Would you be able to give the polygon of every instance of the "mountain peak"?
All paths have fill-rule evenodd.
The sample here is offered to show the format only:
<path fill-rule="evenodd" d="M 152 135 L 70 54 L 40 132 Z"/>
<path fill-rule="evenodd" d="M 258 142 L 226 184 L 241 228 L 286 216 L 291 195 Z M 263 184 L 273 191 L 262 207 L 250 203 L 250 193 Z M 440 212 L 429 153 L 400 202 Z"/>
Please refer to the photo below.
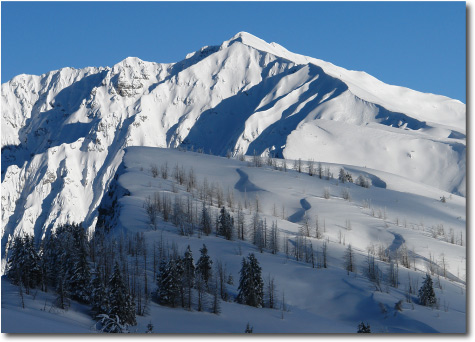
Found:
<path fill-rule="evenodd" d="M 244 31 L 241 31 L 239 32 L 231 38 L 231 41 L 234 40 L 241 38 L 242 39 L 259 39 L 259 40 L 261 39 L 249 33 Z"/>
<path fill-rule="evenodd" d="M 243 31 L 239 32 L 235 35 L 229 40 L 223 43 L 224 47 L 226 47 L 234 43 L 235 42 L 239 42 L 243 44 L 254 48 L 259 50 L 266 51 L 269 49 L 269 43 L 247 32 Z"/>
<path fill-rule="evenodd" d="M 134 57 L 131 56 L 127 57 L 121 61 L 116 64 L 118 65 L 135 65 L 142 64 L 144 61 L 137 57 Z"/>

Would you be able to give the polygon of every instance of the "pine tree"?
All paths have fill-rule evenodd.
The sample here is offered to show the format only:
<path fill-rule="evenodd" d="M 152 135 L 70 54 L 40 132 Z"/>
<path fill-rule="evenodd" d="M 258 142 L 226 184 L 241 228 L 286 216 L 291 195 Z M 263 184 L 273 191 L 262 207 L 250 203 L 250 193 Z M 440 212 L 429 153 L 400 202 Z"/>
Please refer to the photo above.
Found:
<path fill-rule="evenodd" d="M 87 248 L 87 238 L 84 229 L 80 226 L 76 226 L 74 229 L 75 246 L 72 255 L 73 263 L 68 286 L 69 286 L 72 298 L 84 303 L 88 303 L 90 299 L 90 279 L 91 281 L 90 269 L 87 257 L 88 257 Z"/>
<path fill-rule="evenodd" d="M 234 229 L 234 220 L 231 216 L 228 211 L 227 212 L 224 206 L 223 206 L 218 217 L 217 222 L 217 234 L 224 236 L 227 240 L 231 240 Z"/>
<path fill-rule="evenodd" d="M 6 273 L 8 277 L 14 285 L 18 285 L 22 282 L 23 278 L 23 274 L 24 250 L 24 246 L 23 239 L 17 235 L 13 240 L 12 244 L 10 248 L 10 256 L 8 260 L 7 267 L 7 271 Z"/>
<path fill-rule="evenodd" d="M 262 253 L 265 247 L 265 236 L 266 222 L 262 220 L 260 220 L 257 227 L 255 239 L 256 241 L 256 245 L 261 253 Z"/>
<path fill-rule="evenodd" d="M 323 170 L 321 162 L 319 162 L 318 165 L 317 169 L 317 173 L 319 178 L 322 179 L 323 174 Z"/>
<path fill-rule="evenodd" d="M 218 281 L 219 285 L 219 293 L 222 300 L 227 301 L 228 299 L 228 294 L 226 286 L 226 265 L 221 262 L 222 261 L 218 259 L 216 263 L 216 275 L 215 279 Z"/>
<path fill-rule="evenodd" d="M 43 240 L 42 253 L 42 268 L 44 288 L 47 289 L 48 286 L 55 287 L 56 285 L 57 268 L 56 266 L 58 261 L 60 248 L 58 245 L 58 241 L 55 234 L 51 234 Z"/>
<path fill-rule="evenodd" d="M 57 268 L 56 287 L 57 296 L 55 305 L 62 309 L 66 309 L 69 305 L 69 298 L 70 296 L 68 284 L 69 272 L 69 266 L 67 260 L 67 253 L 62 253 L 59 257 L 56 264 Z"/>
<path fill-rule="evenodd" d="M 197 310 L 199 311 L 203 311 L 205 295 L 205 284 L 202 275 L 197 273 L 196 275 L 195 282 L 195 286 L 197 294 Z"/>
<path fill-rule="evenodd" d="M 173 258 L 166 262 L 162 261 L 160 265 L 158 286 L 159 284 L 158 293 L 158 299 L 161 304 L 165 305 L 169 305 L 175 307 L 182 292 L 181 279 L 182 275 L 182 271 L 181 260 L 178 258 Z"/>
<path fill-rule="evenodd" d="M 205 205 L 205 203 L 203 200 L 203 204 L 201 218 L 201 227 L 202 231 L 205 235 L 209 235 L 211 233 L 212 223 L 210 215 L 208 210 Z"/>
<path fill-rule="evenodd" d="M 346 271 L 347 269 L 347 273 L 354 272 L 356 271 L 356 267 L 354 259 L 354 253 L 351 244 L 349 244 L 347 249 L 344 255 L 344 266 Z"/>
<path fill-rule="evenodd" d="M 341 183 L 345 183 L 346 179 L 346 175 L 344 169 L 342 168 L 340 168 L 339 173 L 338 179 Z"/>
<path fill-rule="evenodd" d="M 269 243 L 269 247 L 271 251 L 272 254 L 276 254 L 279 250 L 279 246 L 278 248 L 279 242 L 279 230 L 278 232 L 277 222 L 273 222 L 272 225 L 270 233 Z"/>
<path fill-rule="evenodd" d="M 189 245 L 188 245 L 183 261 L 183 270 L 184 268 L 183 276 L 183 280 L 184 286 L 187 291 L 187 306 L 189 310 L 191 310 L 192 296 L 192 289 L 194 285 L 195 281 L 195 269 L 194 262 L 191 249 Z"/>
<path fill-rule="evenodd" d="M 34 237 L 28 235 L 24 237 L 15 237 L 13 241 L 13 245 L 11 249 L 11 254 L 7 266 L 7 274 L 14 285 L 22 285 L 25 289 L 26 294 L 29 294 L 29 289 L 36 287 L 37 285 L 41 283 L 41 276 L 42 274 L 40 266 L 40 259 L 34 245 Z"/>
<path fill-rule="evenodd" d="M 212 276 L 212 266 L 213 261 L 212 261 L 207 253 L 208 252 L 205 244 L 202 245 L 204 246 L 200 249 L 201 255 L 196 264 L 196 274 L 201 276 L 202 279 L 207 289 L 209 290 L 209 282 Z"/>
<path fill-rule="evenodd" d="M 345 176 L 347 182 L 353 183 L 353 179 L 351 174 L 348 172 L 347 172 Z"/>
<path fill-rule="evenodd" d="M 239 202 L 238 207 L 237 216 L 236 214 L 237 230 L 237 234 L 239 239 L 244 240 L 245 238 L 245 218 L 241 202 Z"/>
<path fill-rule="evenodd" d="M 369 188 L 369 182 L 364 176 L 360 174 L 357 178 L 355 182 L 355 184 L 365 188 Z"/>
<path fill-rule="evenodd" d="M 213 301 L 211 309 L 212 313 L 219 315 L 221 312 L 220 298 L 218 285 L 218 281 L 219 280 L 215 279 L 215 283 L 213 287 Z"/>
<path fill-rule="evenodd" d="M 160 303 L 167 302 L 166 295 L 166 291 L 167 291 L 165 279 L 167 278 L 168 274 L 168 269 L 166 260 L 163 258 L 161 258 L 159 264 L 156 281 L 157 279 L 157 289 L 155 293 L 156 298 L 155 299 Z"/>
<path fill-rule="evenodd" d="M 240 280 L 238 289 L 239 291 L 237 299 L 238 302 L 244 304 L 257 307 L 262 307 L 264 294 L 263 287 L 263 282 L 261 273 L 261 269 L 257 260 L 254 255 L 255 254 L 250 253 L 247 260 L 243 258 L 241 271 L 240 272 Z"/>
<path fill-rule="evenodd" d="M 427 306 L 431 306 L 436 305 L 437 301 L 433 287 L 433 282 L 429 274 L 426 274 L 426 276 L 420 289 L 419 290 L 419 303 L 422 305 Z"/>
<path fill-rule="evenodd" d="M 371 333 L 371 331 L 369 323 L 365 324 L 366 323 L 362 322 L 358 325 L 358 328 L 357 333 Z"/>
<path fill-rule="evenodd" d="M 135 310 L 135 304 L 132 298 L 129 293 L 128 289 L 123 279 L 121 271 L 118 263 L 116 261 L 113 273 L 109 281 L 109 309 L 107 313 L 109 317 L 113 317 L 117 316 L 122 324 L 136 325 Z"/>
<path fill-rule="evenodd" d="M 275 298 L 276 288 L 274 278 L 270 276 L 270 274 L 269 273 L 266 286 L 267 290 L 266 296 L 267 298 L 267 307 L 270 308 L 275 308 L 275 304 L 276 304 Z"/>
<path fill-rule="evenodd" d="M 100 314 L 104 314 L 108 312 L 108 301 L 107 290 L 102 279 L 101 273 L 98 267 L 93 274 L 91 285 L 91 293 L 90 302 L 92 306 L 91 310 L 91 314 L 94 319 L 98 319 Z"/>

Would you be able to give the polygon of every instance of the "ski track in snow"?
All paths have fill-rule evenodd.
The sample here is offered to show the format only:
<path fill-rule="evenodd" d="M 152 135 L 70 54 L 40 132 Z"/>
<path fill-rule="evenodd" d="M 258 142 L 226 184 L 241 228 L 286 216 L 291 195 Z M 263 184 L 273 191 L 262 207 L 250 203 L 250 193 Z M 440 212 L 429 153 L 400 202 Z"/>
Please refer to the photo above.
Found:
<path fill-rule="evenodd" d="M 288 221 L 295 223 L 297 223 L 301 221 L 304 218 L 306 211 L 311 209 L 311 206 L 309 202 L 304 198 L 303 197 L 300 201 L 300 204 L 302 208 L 290 216 L 288 217 Z"/>
<path fill-rule="evenodd" d="M 240 177 L 239 181 L 237 182 L 236 183 L 234 188 L 239 191 L 244 192 L 265 191 L 257 186 L 249 180 L 249 178 L 248 174 L 241 169 L 236 169 L 236 170 Z"/>

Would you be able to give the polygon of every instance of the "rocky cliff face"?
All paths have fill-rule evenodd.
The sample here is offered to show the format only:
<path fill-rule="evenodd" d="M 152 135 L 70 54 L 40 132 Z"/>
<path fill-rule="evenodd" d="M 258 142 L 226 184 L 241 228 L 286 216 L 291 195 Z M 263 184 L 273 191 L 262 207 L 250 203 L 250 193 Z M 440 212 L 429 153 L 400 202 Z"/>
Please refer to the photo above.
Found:
<path fill-rule="evenodd" d="M 465 195 L 465 104 L 442 96 L 420 93 L 409 89 L 387 85 L 362 72 L 348 71 L 323 61 L 291 53 L 275 43 L 267 43 L 247 33 L 240 33 L 220 46 L 205 47 L 176 64 L 160 64 L 129 57 L 111 68 L 63 69 L 39 76 L 21 75 L 2 85 L 2 251 L 11 235 L 33 232 L 40 239 L 48 230 L 66 222 L 81 222 L 92 231 L 97 219 L 97 208 L 121 161 L 124 147 L 133 145 L 198 148 L 223 156 L 227 151 L 265 154 L 292 159 L 299 158 L 369 167 L 401 175 L 458 194 Z"/>

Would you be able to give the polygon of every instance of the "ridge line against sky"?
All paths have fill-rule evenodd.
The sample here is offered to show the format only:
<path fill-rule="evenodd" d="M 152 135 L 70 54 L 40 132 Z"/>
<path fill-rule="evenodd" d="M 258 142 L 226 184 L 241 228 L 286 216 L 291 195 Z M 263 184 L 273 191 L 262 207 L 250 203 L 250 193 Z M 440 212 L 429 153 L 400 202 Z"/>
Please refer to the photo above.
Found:
<path fill-rule="evenodd" d="M 218 45 L 241 31 L 246 31 L 268 42 L 276 42 L 292 52 L 324 60 L 347 69 L 364 71 L 386 83 L 450 97 L 466 103 L 466 2 L 331 2 L 186 2 L 143 2 L 139 3 L 119 2 L 1 2 L 2 83 L 21 73 L 38 75 L 65 67 L 112 66 L 129 56 L 160 63 L 180 62 L 189 53 L 208 45 Z"/>

